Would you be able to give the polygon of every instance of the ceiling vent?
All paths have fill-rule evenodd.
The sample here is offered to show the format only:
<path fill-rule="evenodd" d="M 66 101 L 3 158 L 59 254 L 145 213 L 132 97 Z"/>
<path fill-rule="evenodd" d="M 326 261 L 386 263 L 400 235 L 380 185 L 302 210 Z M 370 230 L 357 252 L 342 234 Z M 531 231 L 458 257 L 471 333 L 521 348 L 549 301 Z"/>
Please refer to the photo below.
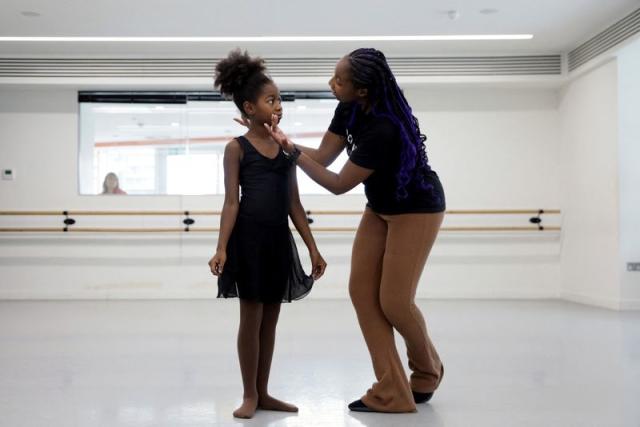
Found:
<path fill-rule="evenodd" d="M 141 59 L 119 58 L 106 59 L 89 58 L 0 58 L 0 77 L 37 78 L 84 78 L 88 77 L 129 78 L 133 77 L 156 78 L 170 77 L 181 78 L 212 78 L 214 66 L 220 59 L 194 58 L 173 58 Z M 388 59 L 390 66 L 397 77 L 412 76 L 499 76 L 522 75 L 561 75 L 561 55 L 539 55 L 532 56 L 438 57 L 401 57 Z M 273 77 L 330 77 L 339 58 L 265 58 L 269 71 Z"/>
<path fill-rule="evenodd" d="M 568 59 L 569 71 L 572 71 L 594 58 L 636 34 L 640 31 L 640 8 L 633 12 L 587 41 L 578 47 L 569 52 Z"/>

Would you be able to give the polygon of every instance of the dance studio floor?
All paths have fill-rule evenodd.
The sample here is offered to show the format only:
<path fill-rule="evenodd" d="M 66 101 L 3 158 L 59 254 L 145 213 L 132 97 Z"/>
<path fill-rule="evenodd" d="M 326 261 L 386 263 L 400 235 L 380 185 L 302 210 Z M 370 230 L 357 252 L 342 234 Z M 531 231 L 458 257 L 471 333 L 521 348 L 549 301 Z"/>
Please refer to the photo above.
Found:
<path fill-rule="evenodd" d="M 430 404 L 420 405 L 417 413 L 399 415 L 350 413 L 345 406 L 362 394 L 374 379 L 368 355 L 349 301 L 307 300 L 283 306 L 271 380 L 271 394 L 297 404 L 301 411 L 295 415 L 259 411 L 251 421 L 234 420 L 231 415 L 242 394 L 235 347 L 238 304 L 235 300 L 192 301 L 168 301 L 0 302 L 0 427 L 183 426 L 407 426 L 563 426 L 640 426 L 640 312 L 622 313 L 557 301 L 420 301 L 446 369 L 444 381 Z"/>

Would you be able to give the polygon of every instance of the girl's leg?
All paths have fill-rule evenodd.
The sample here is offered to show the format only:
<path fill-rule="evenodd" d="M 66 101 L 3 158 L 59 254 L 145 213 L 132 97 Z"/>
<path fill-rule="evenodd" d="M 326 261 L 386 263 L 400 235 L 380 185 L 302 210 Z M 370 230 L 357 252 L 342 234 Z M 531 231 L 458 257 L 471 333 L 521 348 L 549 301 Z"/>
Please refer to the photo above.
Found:
<path fill-rule="evenodd" d="M 411 379 L 411 387 L 413 391 L 424 393 L 433 392 L 438 386 L 442 377 L 443 368 L 439 356 L 428 335 L 423 315 L 415 303 L 415 295 L 418 282 L 431 249 L 436 238 L 445 214 L 412 214 L 382 217 L 388 222 L 389 230 L 384 258 L 380 294 L 381 305 L 386 318 L 403 337 L 406 343 L 410 369 L 412 370 Z"/>
<path fill-rule="evenodd" d="M 297 412 L 298 408 L 292 405 L 274 398 L 268 394 L 268 384 L 273 353 L 275 344 L 276 328 L 280 311 L 281 303 L 275 303 L 271 304 L 264 304 L 262 322 L 260 332 L 260 346 L 258 370 L 257 381 L 257 390 L 259 399 L 258 404 L 258 408 L 269 410 L 291 412 Z"/>
<path fill-rule="evenodd" d="M 258 371 L 260 344 L 260 332 L 263 314 L 263 303 L 240 299 L 240 321 L 237 344 L 240 366 L 244 390 L 242 405 L 233 412 L 234 417 L 243 418 L 251 418 L 255 413 L 258 403 L 257 377 Z"/>
<path fill-rule="evenodd" d="M 353 246 L 349 287 L 350 296 L 355 309 L 361 329 L 370 353 L 377 381 L 362 398 L 363 403 L 371 409 L 384 412 L 408 412 L 415 411 L 415 404 L 408 381 L 395 345 L 393 329 L 391 324 L 384 315 L 379 299 L 381 278 L 383 274 L 383 262 L 388 231 L 387 224 L 384 220 L 367 208 L 363 216 L 356 235 Z"/>

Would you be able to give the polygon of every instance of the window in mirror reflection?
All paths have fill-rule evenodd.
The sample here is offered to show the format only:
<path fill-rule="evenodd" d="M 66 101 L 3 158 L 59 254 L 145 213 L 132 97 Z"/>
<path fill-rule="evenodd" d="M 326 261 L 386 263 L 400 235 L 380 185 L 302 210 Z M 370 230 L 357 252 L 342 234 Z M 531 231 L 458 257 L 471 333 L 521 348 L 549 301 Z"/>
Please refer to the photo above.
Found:
<path fill-rule="evenodd" d="M 246 129 L 232 119 L 240 115 L 231 100 L 191 100 L 187 95 L 182 103 L 143 102 L 85 102 L 81 95 L 80 110 L 79 181 L 81 194 L 120 195 L 207 195 L 224 194 L 223 154 L 226 143 L 234 137 L 245 133 Z M 283 104 L 284 115 L 280 126 L 296 143 L 312 147 L 317 147 L 332 118 L 337 103 L 335 99 L 297 98 Z M 301 194 L 330 194 L 300 171 L 297 175 Z M 338 172 L 348 158 L 344 151 L 329 169 Z M 364 193 L 362 187 L 358 186 L 350 192 L 358 194 Z"/>

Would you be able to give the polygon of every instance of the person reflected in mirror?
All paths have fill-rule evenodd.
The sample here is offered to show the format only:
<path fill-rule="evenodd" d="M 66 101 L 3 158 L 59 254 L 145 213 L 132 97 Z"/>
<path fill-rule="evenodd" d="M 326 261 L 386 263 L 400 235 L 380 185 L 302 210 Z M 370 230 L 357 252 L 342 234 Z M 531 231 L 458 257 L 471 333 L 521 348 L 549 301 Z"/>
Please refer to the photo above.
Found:
<path fill-rule="evenodd" d="M 120 188 L 118 176 L 113 172 L 109 172 L 105 177 L 103 184 L 103 190 L 101 194 L 107 194 L 124 195 L 128 194 Z"/>

